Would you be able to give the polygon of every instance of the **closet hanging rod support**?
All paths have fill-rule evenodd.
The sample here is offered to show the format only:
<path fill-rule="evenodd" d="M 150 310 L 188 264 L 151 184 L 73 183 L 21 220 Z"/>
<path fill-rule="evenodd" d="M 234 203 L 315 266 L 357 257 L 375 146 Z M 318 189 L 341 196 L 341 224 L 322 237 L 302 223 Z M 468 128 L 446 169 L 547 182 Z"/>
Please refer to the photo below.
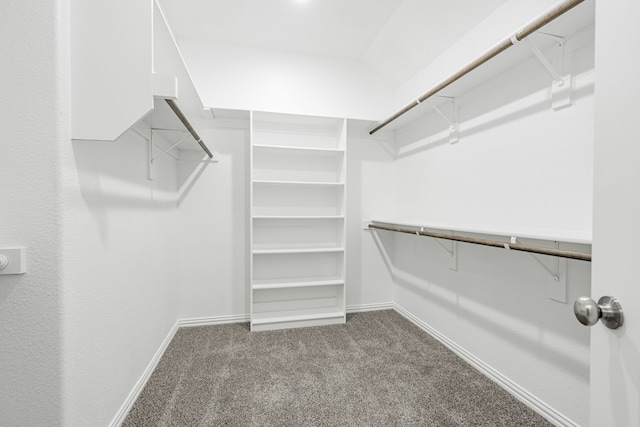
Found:
<path fill-rule="evenodd" d="M 521 30 L 517 31 L 471 63 L 428 91 L 406 106 L 385 120 L 378 123 L 368 133 L 372 135 L 402 116 L 429 98 L 458 80 L 499 54 L 521 41 L 547 24 L 570 10 L 574 7 L 583 2 L 585 0 L 567 0 L 551 11 L 536 19 L 522 28 Z"/>
<path fill-rule="evenodd" d="M 561 75 L 541 51 L 535 43 L 530 39 L 526 39 L 527 44 L 532 52 L 547 71 L 554 81 L 558 87 L 564 86 L 564 81 Z M 559 44 L 560 48 L 565 44 Z"/>
<path fill-rule="evenodd" d="M 186 117 L 182 112 L 178 106 L 175 100 L 167 98 L 165 100 L 170 107 L 196 141 L 209 157 L 209 158 L 213 158 L 213 155 L 206 145 L 204 143 L 200 137 Z"/>
<path fill-rule="evenodd" d="M 592 255 L 588 253 L 578 252 L 560 249 L 541 247 L 516 243 L 508 243 L 501 241 L 453 235 L 429 231 L 423 231 L 398 227 L 385 226 L 371 223 L 368 227 L 374 229 L 403 233 L 411 234 L 461 242 L 519 251 L 566 258 L 587 261 L 592 261 Z"/>
<path fill-rule="evenodd" d="M 559 272 L 557 273 L 553 271 L 540 260 L 535 254 L 530 253 L 527 255 L 530 255 L 540 266 L 542 268 L 549 274 L 554 281 L 555 282 L 559 282 L 560 278 L 559 277 Z M 559 267 L 558 265 L 558 269 L 559 271 Z"/>

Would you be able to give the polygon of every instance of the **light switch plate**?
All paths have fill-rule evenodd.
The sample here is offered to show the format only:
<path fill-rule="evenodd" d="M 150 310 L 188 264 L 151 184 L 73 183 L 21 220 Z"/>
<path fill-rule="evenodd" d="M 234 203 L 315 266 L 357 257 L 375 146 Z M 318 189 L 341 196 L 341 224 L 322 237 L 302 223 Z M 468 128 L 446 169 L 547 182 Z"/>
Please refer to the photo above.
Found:
<path fill-rule="evenodd" d="M 0 270 L 0 275 L 17 274 L 24 274 L 26 271 L 26 267 L 25 248 L 0 248 L 0 255 L 6 257 L 7 261 L 6 267 Z"/>

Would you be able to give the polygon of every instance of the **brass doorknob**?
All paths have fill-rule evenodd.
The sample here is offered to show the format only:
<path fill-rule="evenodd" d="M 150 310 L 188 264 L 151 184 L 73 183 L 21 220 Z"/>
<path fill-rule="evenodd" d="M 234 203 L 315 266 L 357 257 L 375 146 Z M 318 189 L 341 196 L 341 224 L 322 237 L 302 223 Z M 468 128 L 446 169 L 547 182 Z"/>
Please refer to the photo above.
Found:
<path fill-rule="evenodd" d="M 624 318 L 622 309 L 619 303 L 615 298 L 608 296 L 602 296 L 597 303 L 591 297 L 581 297 L 576 300 L 574 304 L 574 313 L 579 322 L 587 326 L 593 326 L 600 319 L 605 326 L 611 329 L 617 329 L 623 325 Z"/>

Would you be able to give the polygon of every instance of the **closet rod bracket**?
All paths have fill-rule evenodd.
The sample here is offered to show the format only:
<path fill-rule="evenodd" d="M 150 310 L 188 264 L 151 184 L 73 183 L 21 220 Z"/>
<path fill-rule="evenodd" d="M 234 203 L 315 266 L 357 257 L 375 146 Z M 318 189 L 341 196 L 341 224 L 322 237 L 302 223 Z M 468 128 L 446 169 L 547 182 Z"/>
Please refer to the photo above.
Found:
<path fill-rule="evenodd" d="M 449 144 L 456 144 L 459 140 L 459 127 L 456 103 L 455 97 L 451 97 L 435 95 L 431 98 L 438 98 L 447 99 L 451 106 L 451 113 L 449 118 L 429 97 L 428 101 L 436 113 L 445 121 L 449 128 Z M 416 102 L 420 102 L 419 98 Z"/>
<path fill-rule="evenodd" d="M 571 75 L 564 72 L 568 69 L 566 62 L 565 49 L 566 39 L 560 36 L 540 32 L 536 32 L 535 35 L 553 40 L 556 50 L 554 50 L 557 66 L 553 65 L 552 61 L 548 59 L 531 37 L 524 40 L 534 55 L 553 79 L 551 86 L 551 93 L 552 109 L 556 111 L 571 105 Z"/>
<path fill-rule="evenodd" d="M 451 243 L 451 250 L 439 239 L 434 237 L 434 239 L 444 250 L 448 254 L 449 264 L 449 269 L 453 271 L 457 271 L 457 242 L 452 240 Z M 417 235 L 420 236 L 425 232 L 425 227 L 420 226 L 420 232 L 416 232 Z M 451 236 L 455 235 L 451 231 Z"/>
<path fill-rule="evenodd" d="M 552 257 L 552 264 L 555 264 L 555 270 L 545 262 L 537 255 L 532 253 L 527 253 L 534 261 L 548 273 L 547 288 L 547 298 L 560 302 L 565 303 L 567 302 L 566 291 L 566 280 L 567 262 L 566 258 Z M 511 244 L 517 244 L 517 237 L 511 237 Z M 559 248 L 559 243 L 555 242 L 557 250 Z"/>

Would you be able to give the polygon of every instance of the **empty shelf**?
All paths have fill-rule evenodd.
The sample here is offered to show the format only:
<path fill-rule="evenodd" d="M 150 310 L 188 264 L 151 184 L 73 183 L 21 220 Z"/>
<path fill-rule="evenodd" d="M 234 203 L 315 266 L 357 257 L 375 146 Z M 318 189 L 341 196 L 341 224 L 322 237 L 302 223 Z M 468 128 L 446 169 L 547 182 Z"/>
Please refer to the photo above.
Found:
<path fill-rule="evenodd" d="M 268 180 L 254 180 L 253 183 L 260 185 L 288 185 L 311 186 L 322 186 L 337 187 L 344 186 L 344 183 L 338 182 L 324 182 L 302 181 L 290 181 Z"/>
<path fill-rule="evenodd" d="M 306 287 L 329 286 L 338 286 L 344 284 L 344 279 L 336 277 L 334 278 L 327 278 L 321 279 L 317 278 L 296 278 L 272 280 L 257 280 L 253 282 L 252 289 L 257 290 L 281 289 L 290 288 Z"/>
<path fill-rule="evenodd" d="M 274 323 L 286 323 L 304 321 L 308 321 L 326 319 L 341 318 L 345 315 L 343 311 L 337 310 L 328 311 L 325 309 L 309 309 L 305 310 L 299 310 L 270 313 L 255 313 L 251 322 L 255 325 L 260 325 Z"/>
<path fill-rule="evenodd" d="M 282 248 L 260 249 L 254 249 L 253 252 L 254 255 L 260 255 L 283 254 L 302 254 L 319 253 L 323 253 L 344 252 L 344 248 L 338 247 L 328 247 L 324 248 Z"/>
<path fill-rule="evenodd" d="M 334 148 L 309 147 L 297 146 L 264 145 L 257 145 L 257 144 L 253 146 L 254 150 L 261 150 L 286 153 L 287 152 L 292 153 L 292 152 L 304 154 L 323 155 L 323 154 L 330 155 L 335 155 L 342 154 L 346 151 L 344 149 Z"/>

